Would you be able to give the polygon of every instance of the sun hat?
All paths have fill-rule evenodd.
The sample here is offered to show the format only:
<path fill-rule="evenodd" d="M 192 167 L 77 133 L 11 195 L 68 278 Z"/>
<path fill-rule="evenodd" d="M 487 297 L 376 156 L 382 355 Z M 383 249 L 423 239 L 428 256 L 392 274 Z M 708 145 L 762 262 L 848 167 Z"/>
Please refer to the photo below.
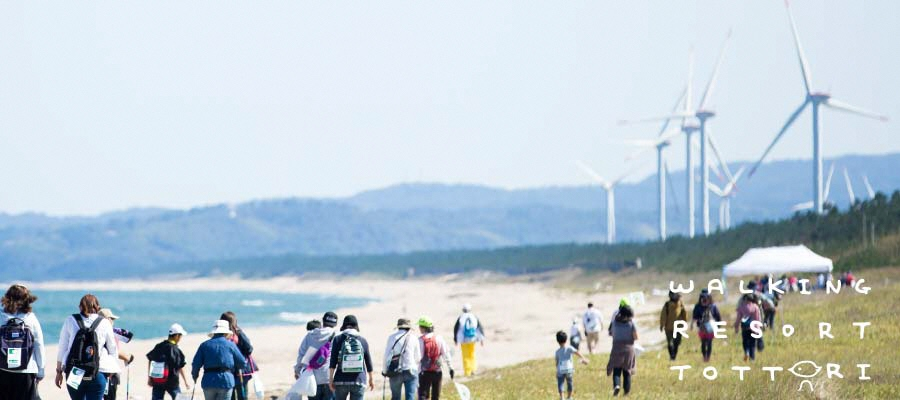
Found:
<path fill-rule="evenodd" d="M 411 322 L 409 319 L 403 318 L 399 318 L 397 324 L 397 328 L 400 329 L 410 329 L 411 327 Z"/>
<path fill-rule="evenodd" d="M 217 334 L 224 334 L 228 335 L 232 334 L 228 321 L 224 320 L 217 320 L 213 326 L 212 330 L 209 334 L 209 336 L 213 336 Z"/>
<path fill-rule="evenodd" d="M 118 316 L 113 313 L 111 309 L 107 308 L 103 308 L 97 313 L 101 316 L 107 319 L 111 320 L 115 320 L 119 318 Z"/>
<path fill-rule="evenodd" d="M 178 335 L 186 335 L 187 333 L 183 327 L 179 324 L 177 323 L 173 323 L 170 327 L 168 331 L 169 336 Z"/>
<path fill-rule="evenodd" d="M 422 316 L 418 321 L 418 326 L 426 328 L 432 328 L 433 326 L 433 321 L 427 316 Z"/>
<path fill-rule="evenodd" d="M 462 310 L 464 312 L 469 312 L 473 309 L 472 308 L 471 304 L 467 303 L 463 305 Z"/>

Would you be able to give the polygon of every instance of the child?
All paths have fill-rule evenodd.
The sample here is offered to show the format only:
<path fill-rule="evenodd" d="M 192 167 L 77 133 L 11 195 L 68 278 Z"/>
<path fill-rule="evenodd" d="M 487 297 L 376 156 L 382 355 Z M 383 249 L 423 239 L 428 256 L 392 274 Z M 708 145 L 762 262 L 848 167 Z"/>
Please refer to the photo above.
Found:
<path fill-rule="evenodd" d="M 315 319 L 308 321 L 306 327 L 306 331 L 309 332 L 319 328 L 321 328 L 322 324 L 321 322 Z"/>
<path fill-rule="evenodd" d="M 567 344 L 568 337 L 564 331 L 558 331 L 556 335 L 556 340 L 559 345 L 559 349 L 555 352 L 555 360 L 557 368 L 557 383 L 560 400 L 564 400 L 563 393 L 563 383 L 566 382 L 567 394 L 567 398 L 571 400 L 574 388 L 573 380 L 574 366 L 572 355 L 577 355 L 583 364 L 588 364 L 588 360 L 584 357 L 574 348 Z"/>
<path fill-rule="evenodd" d="M 188 381 L 184 373 L 183 369 L 186 364 L 186 358 L 177 345 L 186 332 L 180 324 L 176 323 L 169 328 L 167 340 L 158 344 L 146 355 L 149 361 L 148 366 L 148 383 L 152 388 L 152 400 L 163 400 L 166 392 L 174 400 L 180 392 L 179 374 L 184 381 L 186 390 L 189 390 Z"/>

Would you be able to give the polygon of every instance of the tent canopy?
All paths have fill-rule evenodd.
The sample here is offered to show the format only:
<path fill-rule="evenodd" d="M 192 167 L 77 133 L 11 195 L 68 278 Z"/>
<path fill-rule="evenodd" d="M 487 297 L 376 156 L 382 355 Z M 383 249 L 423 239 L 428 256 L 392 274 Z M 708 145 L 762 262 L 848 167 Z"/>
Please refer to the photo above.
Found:
<path fill-rule="evenodd" d="M 803 245 L 793 246 L 754 248 L 747 251 L 738 259 L 726 265 L 723 269 L 723 276 L 742 276 L 747 275 L 812 272 L 832 272 L 833 264 L 831 260 L 815 253 Z"/>

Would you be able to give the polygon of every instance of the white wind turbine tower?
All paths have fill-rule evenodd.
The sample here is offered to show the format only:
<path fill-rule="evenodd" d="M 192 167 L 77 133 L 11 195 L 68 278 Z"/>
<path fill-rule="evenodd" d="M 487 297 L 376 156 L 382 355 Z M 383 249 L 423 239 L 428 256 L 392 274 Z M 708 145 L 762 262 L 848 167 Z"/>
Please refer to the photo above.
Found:
<path fill-rule="evenodd" d="M 645 151 L 656 148 L 657 156 L 658 224 L 659 235 L 659 239 L 663 241 L 667 238 L 666 215 L 666 187 L 667 165 L 663 157 L 663 150 L 671 144 L 671 139 L 679 134 L 679 131 L 671 132 L 667 132 L 670 121 L 668 119 L 664 121 L 656 139 L 650 140 L 642 140 L 628 141 L 642 148 L 638 151 L 626 157 L 626 161 L 633 159 Z M 673 108 L 673 112 L 677 111 L 688 90 L 684 90 Z"/>
<path fill-rule="evenodd" d="M 726 230 L 731 228 L 731 217 L 730 208 L 731 200 L 736 193 L 737 183 L 746 168 L 742 166 L 735 174 L 734 176 L 729 178 L 726 184 L 723 188 L 719 188 L 710 182 L 710 190 L 720 197 L 719 210 L 719 226 L 721 230 Z M 727 166 L 724 167 L 727 171 Z"/>
<path fill-rule="evenodd" d="M 709 207 L 709 173 L 707 155 L 707 121 L 716 115 L 715 111 L 711 110 L 709 104 L 726 48 L 731 36 L 731 31 L 729 31 L 719 53 L 716 64 L 702 96 L 696 109 L 692 108 L 689 88 L 684 111 L 659 118 L 649 118 L 640 121 L 654 121 L 672 119 L 696 118 L 699 122 L 699 127 L 687 125 L 690 132 L 699 131 L 700 135 L 700 160 L 702 180 L 701 200 L 702 204 L 702 219 L 704 235 L 708 236 L 710 232 Z M 694 233 L 693 180 L 693 171 L 690 150 L 690 133 L 686 130 L 687 138 L 688 178 L 689 202 L 689 236 L 693 237 Z M 691 67 L 691 79 L 693 67 Z"/>
<path fill-rule="evenodd" d="M 758 167 L 764 160 L 771 150 L 807 106 L 811 106 L 812 112 L 813 147 L 813 201 L 815 212 L 822 214 L 825 198 L 822 188 L 822 161 L 820 131 L 819 109 L 821 105 L 862 116 L 886 121 L 887 117 L 848 104 L 837 100 L 833 99 L 829 93 L 812 90 L 812 80 L 809 67 L 801 46 L 796 26 L 787 1 L 784 1 L 787 11 L 793 35 L 794 42 L 802 74 L 805 91 L 805 100 L 791 115 L 757 162 L 749 172 L 749 176 L 753 175 Z"/>
<path fill-rule="evenodd" d="M 613 181 L 608 181 L 603 178 L 591 168 L 581 161 L 577 161 L 576 163 L 585 173 L 596 181 L 606 191 L 607 197 L 607 244 L 615 244 L 616 236 L 615 203 L 615 196 L 614 191 L 617 184 L 628 175 L 632 171 L 626 172 Z"/>

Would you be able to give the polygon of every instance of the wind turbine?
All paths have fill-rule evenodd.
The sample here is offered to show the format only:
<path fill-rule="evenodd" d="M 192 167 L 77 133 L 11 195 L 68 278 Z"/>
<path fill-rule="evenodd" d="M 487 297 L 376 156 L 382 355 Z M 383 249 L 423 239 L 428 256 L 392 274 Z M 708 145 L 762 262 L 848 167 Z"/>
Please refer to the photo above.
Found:
<path fill-rule="evenodd" d="M 614 180 L 608 182 L 590 167 L 581 161 L 577 161 L 576 163 L 586 174 L 592 178 L 606 191 L 607 197 L 607 243 L 611 244 L 615 243 L 616 237 L 615 204 L 615 197 L 614 193 L 615 187 L 618 183 L 633 171 L 626 172 Z"/>
<path fill-rule="evenodd" d="M 856 203 L 856 197 L 852 185 L 846 166 L 845 168 L 844 166 L 843 173 L 846 187 L 851 206 Z"/>
<path fill-rule="evenodd" d="M 835 164 L 836 163 L 832 162 L 828 174 L 827 179 L 825 183 L 824 194 L 824 199 L 826 202 L 829 196 L 832 179 L 835 169 Z M 793 206 L 790 210 L 793 212 L 813 209 L 816 204 L 812 201 L 806 201 L 808 202 L 799 203 Z"/>
<path fill-rule="evenodd" d="M 721 189 L 710 182 L 710 190 L 720 197 L 719 210 L 719 225 L 721 230 L 726 230 L 731 228 L 731 219 L 730 206 L 731 200 L 736 193 L 737 183 L 746 168 L 742 166 L 733 176 L 727 175 L 730 176 L 725 186 Z M 728 169 L 726 165 L 724 169 Z"/>
<path fill-rule="evenodd" d="M 657 150 L 657 159 L 658 221 L 659 239 L 662 241 L 666 240 L 667 234 L 666 219 L 666 178 L 668 171 L 663 155 L 663 150 L 671 144 L 671 139 L 681 132 L 676 131 L 668 134 L 667 131 L 670 120 L 666 119 L 663 123 L 656 140 L 644 141 L 633 141 L 631 142 L 643 148 L 632 155 L 626 157 L 626 162 L 647 150 L 654 148 Z M 677 111 L 687 93 L 687 89 L 684 89 L 674 106 L 673 112 Z"/>
<path fill-rule="evenodd" d="M 785 2 L 793 36 L 794 42 L 802 74 L 805 91 L 805 98 L 803 102 L 791 115 L 757 162 L 749 172 L 749 176 L 753 175 L 758 167 L 764 160 L 772 149 L 807 106 L 811 106 L 812 112 L 813 147 L 813 199 L 815 211 L 820 214 L 823 212 L 824 201 L 827 196 L 823 196 L 822 185 L 822 164 L 819 111 L 820 106 L 824 105 L 830 108 L 884 121 L 887 121 L 887 117 L 834 99 L 827 92 L 813 91 L 810 70 L 801 45 L 798 32 L 787 0 Z"/>
<path fill-rule="evenodd" d="M 672 119 L 696 118 L 698 125 L 686 124 L 688 169 L 689 209 L 690 207 L 689 234 L 692 238 L 694 234 L 693 177 L 690 137 L 695 130 L 700 132 L 700 160 L 702 180 L 702 189 L 701 194 L 702 210 L 701 214 L 704 232 L 707 237 L 710 233 L 709 206 L 709 173 L 707 155 L 707 138 L 708 134 L 706 126 L 708 120 L 717 114 L 709 106 L 710 100 L 731 34 L 730 29 L 721 48 L 714 69 L 696 109 L 692 109 L 690 93 L 689 89 L 684 111 L 661 117 L 645 119 L 640 121 L 654 121 Z M 693 73 L 693 52 L 691 58 L 691 67 L 689 75 L 689 88 Z"/>
<path fill-rule="evenodd" d="M 875 198 L 876 193 L 875 192 L 869 182 L 868 178 L 864 173 L 862 176 L 863 178 L 863 182 L 867 191 L 870 200 Z"/>

